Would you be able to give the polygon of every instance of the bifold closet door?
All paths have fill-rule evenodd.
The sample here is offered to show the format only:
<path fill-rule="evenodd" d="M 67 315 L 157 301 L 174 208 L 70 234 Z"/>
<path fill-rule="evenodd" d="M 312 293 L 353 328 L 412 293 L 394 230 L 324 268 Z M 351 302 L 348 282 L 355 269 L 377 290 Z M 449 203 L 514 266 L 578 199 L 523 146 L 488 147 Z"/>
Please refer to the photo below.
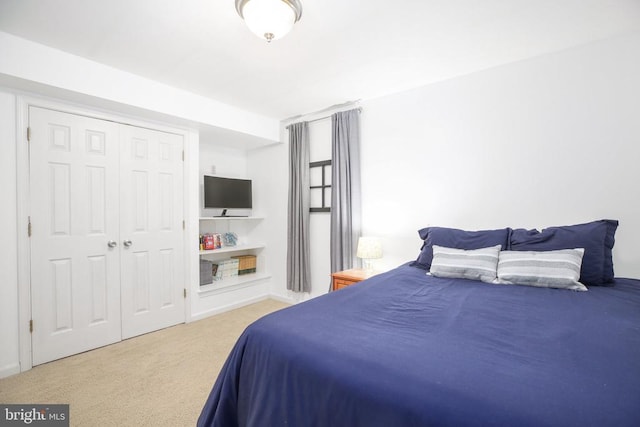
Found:
<path fill-rule="evenodd" d="M 184 292 L 183 207 L 183 137 L 179 135 L 151 130 L 35 107 L 29 107 L 30 141 L 29 190 L 32 231 L 30 243 L 32 320 L 32 362 L 36 365 L 109 344 L 134 336 L 185 322 Z"/>
<path fill-rule="evenodd" d="M 123 339 L 184 322 L 185 318 L 184 296 L 183 209 L 183 136 L 124 125 L 121 129 L 120 196 L 121 213 L 120 222 L 121 235 L 122 331 Z"/>
<path fill-rule="evenodd" d="M 33 328 L 32 339 L 33 364 L 37 365 L 121 340 L 119 224 L 119 124 L 35 107 L 29 107 L 30 144 L 30 166 L 31 272 L 31 293 Z"/>

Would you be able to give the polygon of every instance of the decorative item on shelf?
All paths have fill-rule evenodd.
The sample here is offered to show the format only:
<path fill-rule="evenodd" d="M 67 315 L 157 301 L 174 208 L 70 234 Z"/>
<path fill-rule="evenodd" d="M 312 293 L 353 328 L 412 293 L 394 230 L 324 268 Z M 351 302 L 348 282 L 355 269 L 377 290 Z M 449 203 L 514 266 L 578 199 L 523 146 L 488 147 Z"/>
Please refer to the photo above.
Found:
<path fill-rule="evenodd" d="M 201 236 L 200 246 L 200 250 L 211 250 L 220 249 L 222 246 L 222 235 L 219 233 L 207 233 Z"/>
<path fill-rule="evenodd" d="M 367 273 L 373 273 L 373 264 L 372 260 L 382 258 L 382 247 L 381 243 L 379 239 L 375 237 L 360 237 L 358 243 L 356 257 L 363 259 L 363 267 Z"/>
<path fill-rule="evenodd" d="M 235 5 L 237 13 L 243 18 L 248 28 L 259 37 L 266 39 L 267 42 L 281 38 L 291 30 L 294 24 L 300 20 L 302 13 L 302 4 L 300 0 L 236 0 Z"/>
<path fill-rule="evenodd" d="M 211 284 L 213 280 L 213 276 L 215 276 L 215 271 L 212 276 L 212 262 L 208 260 L 200 259 L 200 286 Z"/>
<path fill-rule="evenodd" d="M 204 250 L 211 250 L 215 249 L 215 244 L 214 235 L 210 233 L 207 233 L 202 236 L 202 245 Z"/>
<path fill-rule="evenodd" d="M 228 233 L 224 233 L 223 238 L 224 242 L 224 246 L 236 246 L 238 238 L 236 233 L 232 232 L 226 232 Z"/>
<path fill-rule="evenodd" d="M 239 263 L 238 268 L 238 275 L 243 275 L 257 272 L 256 271 L 256 255 L 242 255 L 240 256 L 235 256 L 231 258 L 238 259 Z"/>

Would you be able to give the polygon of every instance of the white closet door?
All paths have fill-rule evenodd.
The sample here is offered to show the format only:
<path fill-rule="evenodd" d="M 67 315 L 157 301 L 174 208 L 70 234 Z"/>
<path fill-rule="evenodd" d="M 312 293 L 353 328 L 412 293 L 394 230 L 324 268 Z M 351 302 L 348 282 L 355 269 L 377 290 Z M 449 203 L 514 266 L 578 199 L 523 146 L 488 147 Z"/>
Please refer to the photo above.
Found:
<path fill-rule="evenodd" d="M 122 336 L 126 338 L 184 322 L 185 318 L 184 306 L 183 209 L 183 137 L 178 135 L 124 125 L 121 130 L 121 173 L 120 178 L 121 230 Z"/>
<path fill-rule="evenodd" d="M 121 340 L 119 246 L 109 247 L 119 241 L 119 206 L 118 191 L 119 169 L 119 126 L 113 123 L 34 107 L 29 107 L 29 120 L 31 132 L 30 151 L 30 206 L 32 230 L 31 242 L 31 289 L 33 329 L 32 342 L 33 365 L 36 365 Z"/>

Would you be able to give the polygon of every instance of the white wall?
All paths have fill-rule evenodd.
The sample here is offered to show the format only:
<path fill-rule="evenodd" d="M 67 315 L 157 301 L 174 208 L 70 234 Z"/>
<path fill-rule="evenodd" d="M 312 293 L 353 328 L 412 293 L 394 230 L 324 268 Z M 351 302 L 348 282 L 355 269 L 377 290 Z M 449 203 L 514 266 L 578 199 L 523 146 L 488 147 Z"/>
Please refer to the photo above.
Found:
<path fill-rule="evenodd" d="M 310 213 L 310 255 L 311 291 L 309 297 L 314 297 L 328 293 L 331 281 L 330 234 L 330 213 Z M 331 159 L 331 118 L 309 122 L 310 162 L 327 160 Z"/>
<path fill-rule="evenodd" d="M 363 103 L 362 128 L 363 227 L 365 234 L 382 235 L 385 254 L 384 265 L 391 267 L 416 258 L 421 244 L 415 231 L 430 224 L 475 229 L 511 226 L 529 228 L 572 224 L 604 218 L 620 219 L 614 256 L 616 275 L 640 277 L 640 253 L 634 248 L 640 239 L 640 199 L 638 189 L 640 178 L 640 115 L 640 33 L 596 43 L 496 68 Z"/>
<path fill-rule="evenodd" d="M 126 72 L 77 56 L 33 42 L 0 31 L 0 83 L 7 86 L 82 103 L 91 103 L 102 108 L 128 110 L 123 112 L 138 115 L 153 113 L 150 118 L 161 120 L 167 116 L 173 121 L 180 119 L 184 121 L 181 125 L 201 125 L 215 129 L 231 130 L 243 134 L 245 138 L 270 143 L 277 140 L 279 132 L 278 120 L 239 109 L 235 107 Z"/>
<path fill-rule="evenodd" d="M 264 219 L 252 234 L 257 240 L 267 242 L 266 248 L 262 250 L 261 254 L 265 259 L 271 278 L 269 289 L 270 296 L 283 300 L 290 301 L 291 297 L 286 288 L 287 212 L 288 177 L 288 144 L 279 144 L 274 146 L 261 148 L 248 152 L 248 169 L 253 180 L 253 203 L 260 207 L 260 213 L 264 214 Z"/>
<path fill-rule="evenodd" d="M 640 121 L 638 114 L 640 89 L 640 34 L 633 34 L 511 64 L 361 103 L 363 234 L 382 237 L 384 258 L 376 261 L 376 268 L 388 269 L 416 258 L 421 245 L 416 230 L 431 225 L 476 229 L 498 228 L 509 226 L 530 228 L 572 224 L 606 218 L 620 219 L 614 251 L 615 270 L 618 276 L 640 277 L 640 253 L 633 248 L 640 239 L 640 199 L 637 184 L 640 180 Z M 251 163 L 270 165 L 261 172 L 271 190 L 267 210 L 270 216 L 269 259 L 273 274 L 271 294 L 286 299 L 301 299 L 286 292 L 286 236 L 288 148 L 286 144 L 257 150 Z M 286 132 L 282 131 L 282 140 L 286 142 Z"/>
<path fill-rule="evenodd" d="M 14 95 L 9 93 L 0 91 L 0 152 L 0 199 L 2 203 L 0 207 L 0 240 L 2 244 L 0 252 L 0 378 L 19 372 L 18 309 L 17 267 L 16 192 L 16 99 Z"/>

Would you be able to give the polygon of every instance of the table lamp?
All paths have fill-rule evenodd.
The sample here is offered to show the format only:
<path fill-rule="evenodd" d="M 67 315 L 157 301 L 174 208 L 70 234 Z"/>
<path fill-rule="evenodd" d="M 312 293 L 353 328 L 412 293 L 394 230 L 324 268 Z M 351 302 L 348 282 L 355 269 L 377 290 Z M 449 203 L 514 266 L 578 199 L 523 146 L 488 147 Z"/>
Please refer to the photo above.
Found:
<path fill-rule="evenodd" d="M 382 248 L 381 243 L 379 239 L 375 237 L 360 237 L 358 241 L 357 250 L 356 256 L 362 259 L 364 268 L 367 273 L 371 273 L 373 270 L 373 264 L 372 260 L 382 258 Z"/>

